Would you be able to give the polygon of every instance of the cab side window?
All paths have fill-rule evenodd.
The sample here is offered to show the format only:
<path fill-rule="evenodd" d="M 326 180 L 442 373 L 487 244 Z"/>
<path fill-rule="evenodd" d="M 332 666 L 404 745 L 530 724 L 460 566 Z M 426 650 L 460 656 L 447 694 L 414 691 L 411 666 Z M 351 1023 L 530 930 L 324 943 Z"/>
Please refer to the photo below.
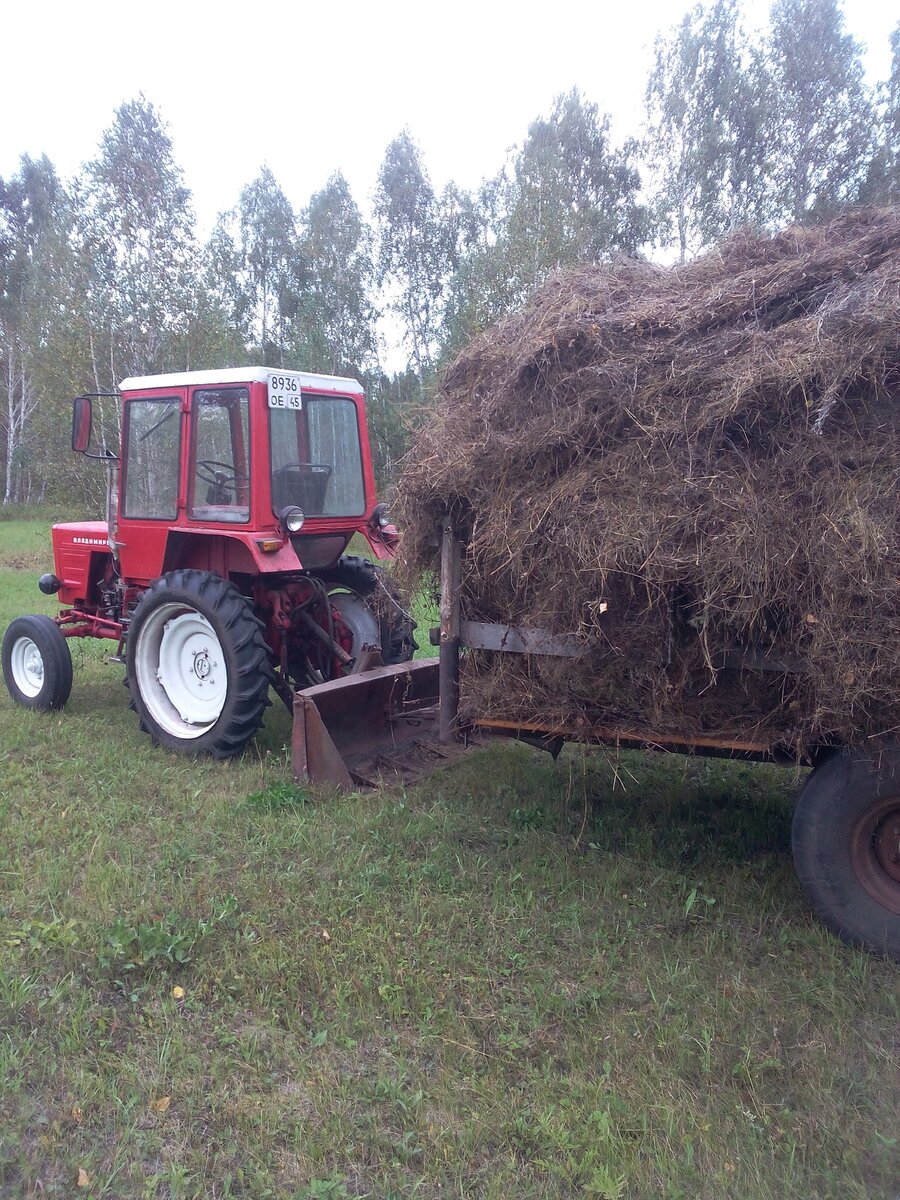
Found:
<path fill-rule="evenodd" d="M 178 486 L 180 465 L 181 434 L 180 401 L 174 398 L 134 400 L 126 402 L 126 443 L 124 467 L 124 516 L 129 518 L 174 520 L 177 515 Z"/>

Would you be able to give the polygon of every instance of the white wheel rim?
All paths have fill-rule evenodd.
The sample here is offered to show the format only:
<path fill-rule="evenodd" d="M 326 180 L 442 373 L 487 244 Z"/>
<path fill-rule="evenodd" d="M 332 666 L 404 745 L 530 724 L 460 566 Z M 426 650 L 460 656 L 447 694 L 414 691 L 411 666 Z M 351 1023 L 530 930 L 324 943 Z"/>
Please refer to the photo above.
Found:
<path fill-rule="evenodd" d="M 140 630 L 135 651 L 135 675 L 140 695 L 151 717 L 163 730 L 180 739 L 199 738 L 215 724 L 222 712 L 228 689 L 228 673 L 221 644 L 210 622 L 198 612 L 183 605 L 172 603 L 162 605 L 151 613 Z"/>
<path fill-rule="evenodd" d="M 366 602 L 357 594 L 349 592 L 330 593 L 329 600 L 351 633 L 352 643 L 350 652 L 356 658 L 365 646 L 380 647 L 381 640 L 379 622 Z"/>
<path fill-rule="evenodd" d="M 32 639 L 22 636 L 14 642 L 11 653 L 10 666 L 13 679 L 16 686 L 22 694 L 29 698 L 34 698 L 40 694 L 44 684 L 44 664 L 41 652 Z"/>

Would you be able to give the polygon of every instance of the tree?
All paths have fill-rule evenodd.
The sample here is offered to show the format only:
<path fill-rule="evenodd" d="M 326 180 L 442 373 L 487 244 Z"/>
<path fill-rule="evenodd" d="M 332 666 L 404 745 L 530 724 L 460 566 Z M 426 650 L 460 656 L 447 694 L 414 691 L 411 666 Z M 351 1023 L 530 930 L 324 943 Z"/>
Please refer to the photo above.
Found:
<path fill-rule="evenodd" d="M 637 198 L 641 180 L 634 164 L 636 145 L 631 141 L 619 149 L 611 147 L 608 118 L 575 89 L 556 98 L 549 118 L 539 118 L 530 125 L 525 143 L 513 163 L 514 185 L 506 232 L 523 294 L 538 284 L 549 271 L 561 265 L 580 261 L 597 262 L 614 251 L 633 252 L 647 235 L 646 215 Z"/>
<path fill-rule="evenodd" d="M 375 213 L 379 237 L 377 276 L 380 285 L 387 288 L 390 308 L 399 319 L 419 380 L 424 379 L 433 362 L 449 277 L 457 264 L 460 211 L 460 198 L 455 188 L 449 185 L 440 198 L 435 194 L 417 148 L 408 131 L 403 131 L 388 147 L 379 172 L 375 198 Z"/>
<path fill-rule="evenodd" d="M 101 139 L 98 157 L 87 166 L 76 195 L 80 200 L 80 251 L 91 260 L 93 284 L 90 297 L 109 357 L 108 383 L 115 383 L 117 373 L 141 374 L 183 361 L 185 336 L 190 323 L 191 280 L 196 276 L 197 256 L 189 191 L 184 187 L 182 173 L 175 162 L 171 138 L 155 107 L 142 96 L 118 107 L 113 123 Z"/>
<path fill-rule="evenodd" d="M 239 263 L 251 339 L 257 345 L 264 363 L 283 366 L 285 309 L 290 304 L 296 237 L 296 223 L 293 209 L 270 169 L 264 165 L 256 179 L 242 190 L 237 210 Z"/>
<path fill-rule="evenodd" d="M 374 470 L 379 490 L 383 491 L 393 480 L 397 466 L 408 446 L 409 434 L 421 411 L 421 382 L 416 372 L 410 366 L 404 371 L 390 375 L 378 369 L 364 373 L 362 380 L 366 394 L 368 427 L 371 444 Z"/>
<path fill-rule="evenodd" d="M 441 337 L 442 360 L 452 357 L 464 342 L 522 303 L 550 271 L 567 264 L 599 261 L 616 252 L 634 252 L 648 234 L 647 212 L 638 200 L 640 179 L 634 163 L 636 147 L 631 141 L 618 150 L 611 145 L 608 118 L 574 91 L 556 98 L 550 116 L 533 121 L 522 147 L 498 175 L 484 183 L 474 195 L 461 198 L 458 223 L 459 263 L 450 283 Z"/>
<path fill-rule="evenodd" d="M 76 235 L 76 211 L 70 195 L 62 188 L 51 218 L 34 248 L 32 276 L 33 282 L 26 299 L 25 335 L 35 404 L 29 423 L 25 447 L 22 499 L 71 500 L 77 495 L 90 511 L 99 512 L 105 489 L 105 477 L 91 462 L 71 453 L 69 431 L 71 414 L 70 399 L 76 393 L 97 390 L 96 378 L 103 365 L 95 361 L 91 310 L 85 303 L 91 284 L 88 261 L 79 253 Z M 111 400 L 99 400 L 95 408 L 94 435 L 97 444 L 114 450 L 118 446 L 117 407 Z"/>
<path fill-rule="evenodd" d="M 878 84 L 879 111 L 876 126 L 876 145 L 861 199 L 869 203 L 888 204 L 900 202 L 900 23 L 890 36 L 892 55 L 891 73 L 888 80 Z"/>
<path fill-rule="evenodd" d="M 886 196 L 892 202 L 900 201 L 900 22 L 891 35 L 892 62 L 891 73 L 885 88 L 885 103 L 882 121 L 882 140 L 886 153 L 886 170 L 888 181 Z"/>
<path fill-rule="evenodd" d="M 301 216 L 297 261 L 299 265 L 298 291 L 302 297 L 297 313 L 292 344 L 302 361 L 332 374 L 370 369 L 377 360 L 376 313 L 372 298 L 374 268 L 372 258 L 372 234 L 363 221 L 345 178 L 339 173 L 333 175 L 324 189 L 314 194 Z"/>
<path fill-rule="evenodd" d="M 54 213 L 60 202 L 61 188 L 54 168 L 46 156 L 37 161 L 23 155 L 19 173 L 6 182 L 0 179 L 0 364 L 2 368 L 2 390 L 5 398 L 3 430 L 5 437 L 3 505 L 24 501 L 29 477 L 27 452 L 29 431 L 39 396 L 35 383 L 35 358 L 43 339 L 36 333 L 38 298 L 45 283 L 36 265 L 40 260 L 42 241 L 52 229 Z"/>
<path fill-rule="evenodd" d="M 459 264 L 449 283 L 447 300 L 441 328 L 440 362 L 449 362 L 467 341 L 519 305 L 523 295 L 523 275 L 528 272 L 509 237 L 510 206 L 515 202 L 515 188 L 509 169 L 505 168 L 493 178 L 484 181 L 475 193 L 463 198 Z"/>
<path fill-rule="evenodd" d="M 654 207 L 663 242 L 675 241 L 681 259 L 741 224 L 763 222 L 766 215 L 766 178 L 768 166 L 764 129 L 768 89 L 759 50 L 747 44 L 739 25 L 737 0 L 718 0 L 707 7 L 698 4 L 669 35 L 657 37 L 654 63 L 646 90 L 647 127 L 646 152 L 655 173 Z"/>
<path fill-rule="evenodd" d="M 833 214 L 841 205 L 860 198 L 872 154 L 871 137 L 874 121 L 870 95 L 864 84 L 860 45 L 844 30 L 843 17 L 837 0 L 775 0 L 771 12 L 771 28 L 764 46 L 772 96 L 768 136 L 773 152 L 773 197 L 778 215 L 797 221 L 819 220 Z"/>
<path fill-rule="evenodd" d="M 232 231 L 236 215 L 232 212 L 219 214 L 201 257 L 200 283 L 205 304 L 213 308 L 221 333 L 223 360 L 236 365 L 247 360 L 247 349 L 253 340 L 253 301 L 245 286 L 243 258 Z"/>

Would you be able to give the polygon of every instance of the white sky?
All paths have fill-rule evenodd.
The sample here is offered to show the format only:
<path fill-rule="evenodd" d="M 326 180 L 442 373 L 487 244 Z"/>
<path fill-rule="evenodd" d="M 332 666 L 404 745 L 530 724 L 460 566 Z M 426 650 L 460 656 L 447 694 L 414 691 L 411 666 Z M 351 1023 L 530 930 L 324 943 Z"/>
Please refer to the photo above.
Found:
<path fill-rule="evenodd" d="M 679 20 L 688 0 L 564 0 L 511 3 L 465 0 L 440 5 L 393 0 L 378 3 L 257 0 L 251 3 L 157 0 L 152 3 L 44 0 L 43 4 L 3 5 L 0 34 L 4 50 L 0 82 L 0 176 L 15 172 L 21 153 L 47 154 L 65 178 L 91 157 L 118 104 L 143 92 L 167 121 L 204 233 L 219 211 L 234 206 L 242 187 L 267 163 L 297 210 L 339 168 L 345 173 L 357 202 L 366 208 L 388 142 L 407 124 L 421 147 L 435 186 L 454 180 L 468 189 L 499 168 L 509 147 L 521 142 L 532 119 L 549 111 L 553 96 L 574 86 L 611 115 L 614 140 L 637 132 L 653 37 Z M 869 48 L 866 63 L 870 79 L 886 77 L 889 69 L 888 35 L 900 16 L 896 0 L 843 0 L 847 28 Z M 768 0 L 743 0 L 749 23 L 764 24 Z"/>

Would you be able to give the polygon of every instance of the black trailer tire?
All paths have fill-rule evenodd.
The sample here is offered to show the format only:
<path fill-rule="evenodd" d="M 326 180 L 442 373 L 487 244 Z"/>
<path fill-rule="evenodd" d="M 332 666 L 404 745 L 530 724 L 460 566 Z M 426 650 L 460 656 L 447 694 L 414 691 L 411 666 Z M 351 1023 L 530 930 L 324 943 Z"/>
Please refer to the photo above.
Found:
<path fill-rule="evenodd" d="M 792 832 L 793 854 L 798 879 L 811 908 L 832 931 L 848 943 L 871 952 L 900 960 L 900 748 L 874 753 L 836 752 L 815 768 L 806 781 L 795 808 Z"/>
<path fill-rule="evenodd" d="M 256 734 L 270 701 L 267 694 L 273 677 L 261 626 L 245 597 L 229 582 L 211 573 L 197 570 L 174 570 L 154 582 L 141 597 L 128 628 L 126 682 L 143 730 L 159 745 L 185 754 L 207 754 L 224 759 L 239 753 Z"/>
<path fill-rule="evenodd" d="M 2 647 L 2 666 L 5 683 L 13 699 L 24 707 L 38 711 L 58 710 L 64 706 L 70 695 L 73 677 L 71 656 L 67 640 L 57 625 L 46 615 L 28 615 L 14 619 L 5 632 Z"/>

